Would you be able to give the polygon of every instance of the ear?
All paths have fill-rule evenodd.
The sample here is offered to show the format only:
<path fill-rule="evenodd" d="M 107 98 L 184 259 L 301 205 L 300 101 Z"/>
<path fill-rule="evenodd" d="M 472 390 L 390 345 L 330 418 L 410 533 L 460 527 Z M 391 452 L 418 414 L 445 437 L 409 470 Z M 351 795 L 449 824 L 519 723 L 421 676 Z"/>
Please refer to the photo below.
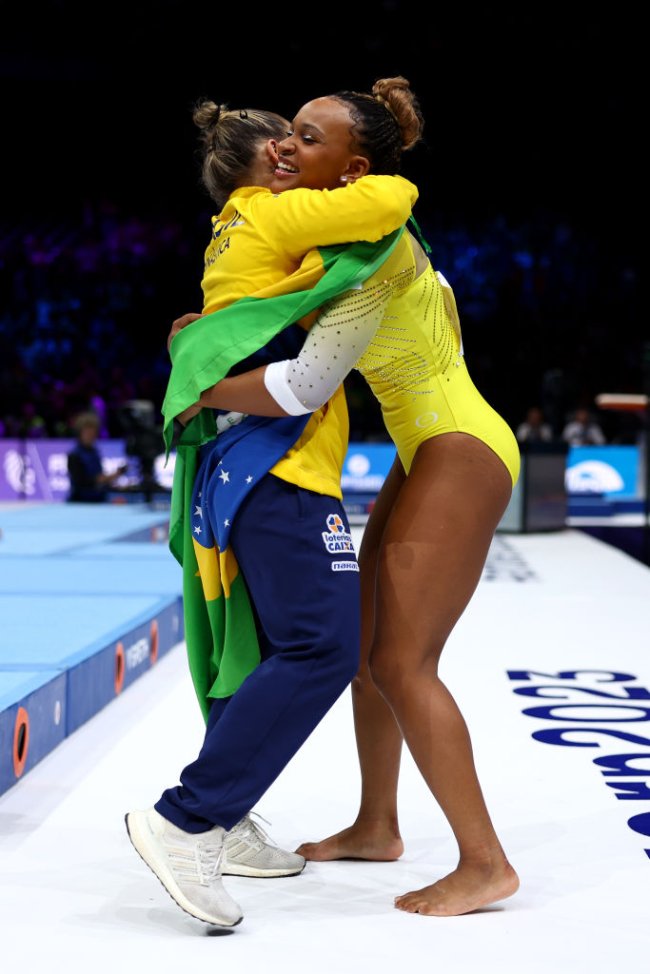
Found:
<path fill-rule="evenodd" d="M 346 182 L 352 182 L 368 173 L 370 168 L 370 163 L 368 159 L 361 155 L 356 155 L 351 157 L 343 173 L 346 177 Z"/>
<path fill-rule="evenodd" d="M 278 158 L 277 141 L 273 139 L 268 139 L 265 145 L 265 153 L 267 158 L 273 167 L 277 166 Z"/>

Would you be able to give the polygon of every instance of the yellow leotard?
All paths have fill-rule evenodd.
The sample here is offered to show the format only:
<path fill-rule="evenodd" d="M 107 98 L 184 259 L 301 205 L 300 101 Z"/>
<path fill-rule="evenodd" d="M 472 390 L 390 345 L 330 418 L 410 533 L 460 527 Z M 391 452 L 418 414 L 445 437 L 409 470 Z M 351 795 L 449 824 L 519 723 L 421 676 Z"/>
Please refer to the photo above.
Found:
<path fill-rule="evenodd" d="M 420 442 L 450 432 L 467 433 L 483 441 L 499 456 L 509 471 L 514 486 L 519 474 L 520 455 L 516 438 L 507 423 L 483 398 L 470 378 L 464 358 L 460 326 L 453 291 L 442 276 L 435 272 L 416 241 L 405 232 L 390 258 L 359 292 L 351 292 L 341 301 L 325 310 L 319 325 L 341 325 L 341 332 L 348 338 L 356 318 L 367 313 L 372 297 L 390 294 L 379 326 L 355 365 L 366 379 L 380 404 L 385 424 L 407 474 Z"/>

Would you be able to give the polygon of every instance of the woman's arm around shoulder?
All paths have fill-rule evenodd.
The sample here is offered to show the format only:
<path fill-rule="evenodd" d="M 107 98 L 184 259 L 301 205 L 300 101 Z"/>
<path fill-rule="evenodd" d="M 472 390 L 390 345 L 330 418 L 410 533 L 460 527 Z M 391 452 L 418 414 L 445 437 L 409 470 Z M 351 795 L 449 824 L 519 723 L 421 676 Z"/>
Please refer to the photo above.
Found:
<path fill-rule="evenodd" d="M 260 194 L 255 205 L 264 207 L 270 231 L 276 244 L 292 256 L 298 256 L 313 248 L 361 240 L 375 242 L 402 226 L 407 220 L 418 197 L 418 189 L 414 184 L 400 176 L 367 175 L 346 186 L 332 190 L 292 189 L 276 195 Z"/>

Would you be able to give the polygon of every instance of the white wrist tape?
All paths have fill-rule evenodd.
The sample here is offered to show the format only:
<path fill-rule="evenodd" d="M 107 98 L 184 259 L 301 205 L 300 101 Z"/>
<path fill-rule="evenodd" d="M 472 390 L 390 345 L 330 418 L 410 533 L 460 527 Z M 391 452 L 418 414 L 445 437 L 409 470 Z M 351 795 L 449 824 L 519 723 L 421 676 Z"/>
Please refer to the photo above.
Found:
<path fill-rule="evenodd" d="M 304 405 L 295 395 L 288 383 L 287 378 L 288 369 L 292 360 L 285 360 L 269 364 L 265 369 L 264 383 L 268 392 L 283 410 L 290 415 L 303 415 L 313 411 Z"/>

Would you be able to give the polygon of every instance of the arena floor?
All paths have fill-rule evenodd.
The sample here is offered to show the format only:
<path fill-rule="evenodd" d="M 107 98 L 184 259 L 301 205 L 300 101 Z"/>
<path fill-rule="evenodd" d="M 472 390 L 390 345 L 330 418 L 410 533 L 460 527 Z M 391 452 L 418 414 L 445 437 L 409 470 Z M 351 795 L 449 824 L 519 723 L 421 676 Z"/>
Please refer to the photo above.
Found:
<path fill-rule="evenodd" d="M 301 876 L 277 880 L 226 879 L 226 885 L 245 910 L 244 922 L 233 931 L 220 932 L 182 913 L 132 850 L 122 820 L 127 809 L 150 806 L 197 751 L 203 730 L 185 663 L 182 643 L 170 651 L 154 668 L 68 738 L 0 798 L 0 912 L 5 970 L 86 972 L 185 970 L 323 974 L 415 970 L 523 974 L 647 970 L 650 944 L 647 909 L 650 868 L 650 792 L 643 794 L 650 767 L 650 669 L 649 640 L 650 570 L 619 551 L 573 529 L 548 535 L 497 535 L 477 594 L 451 637 L 443 657 L 443 676 L 467 717 L 487 802 L 506 850 L 522 881 L 518 895 L 479 913 L 447 919 L 404 914 L 393 908 L 393 897 L 438 878 L 455 865 L 455 846 L 448 827 L 406 753 L 400 783 L 401 824 L 407 851 L 398 863 L 309 863 Z M 349 692 L 342 696 L 258 806 L 276 842 L 291 848 L 346 826 L 356 813 L 359 784 Z M 622 774 L 594 760 L 622 754 L 639 756 Z"/>

